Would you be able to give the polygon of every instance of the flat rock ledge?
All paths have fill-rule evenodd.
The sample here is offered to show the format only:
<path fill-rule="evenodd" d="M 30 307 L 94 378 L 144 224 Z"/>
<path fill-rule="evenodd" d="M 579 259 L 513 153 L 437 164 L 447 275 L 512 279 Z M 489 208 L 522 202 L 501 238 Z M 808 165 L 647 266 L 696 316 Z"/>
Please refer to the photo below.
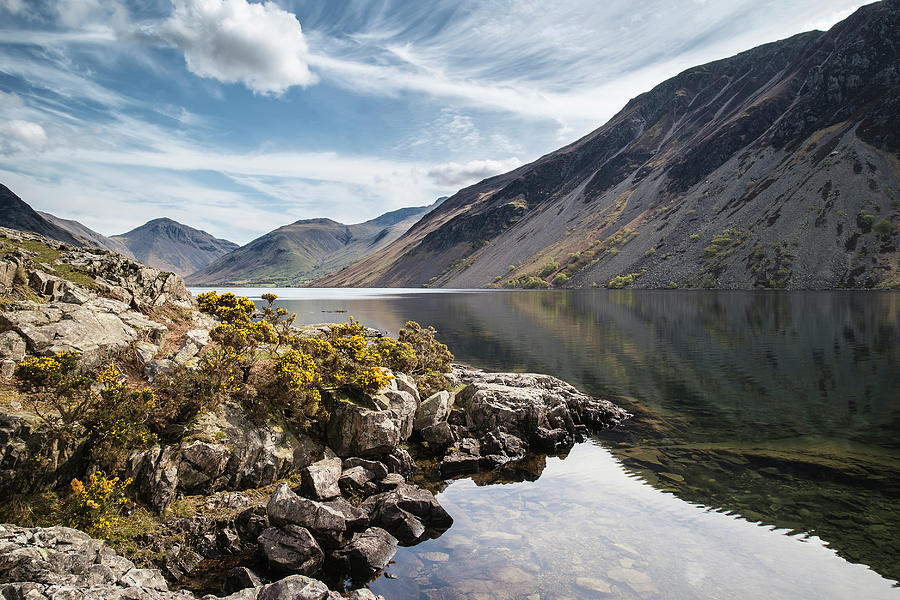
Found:
<path fill-rule="evenodd" d="M 103 542 L 77 530 L 64 527 L 24 528 L 11 525 L 0 525 L 0 583 L 0 596 L 6 600 L 193 600 L 197 597 L 188 591 L 171 591 L 161 573 L 154 569 L 139 569 L 130 561 L 118 555 Z M 230 600 L 372 600 L 385 600 L 366 589 L 355 590 L 346 596 L 330 590 L 322 581 L 302 575 L 292 575 L 270 584 L 248 587 L 226 597 Z M 216 596 L 208 595 L 203 600 L 216 600 Z"/>

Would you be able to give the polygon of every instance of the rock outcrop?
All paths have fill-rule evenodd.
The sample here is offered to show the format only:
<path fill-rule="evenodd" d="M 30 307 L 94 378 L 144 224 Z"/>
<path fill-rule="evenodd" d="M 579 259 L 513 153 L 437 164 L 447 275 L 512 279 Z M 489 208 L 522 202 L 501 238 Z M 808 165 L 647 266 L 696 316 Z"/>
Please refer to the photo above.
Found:
<path fill-rule="evenodd" d="M 136 488 L 142 499 L 156 510 L 162 510 L 179 495 L 207 494 L 221 490 L 239 490 L 263 487 L 300 470 L 318 460 L 323 459 L 326 451 L 321 442 L 307 435 L 297 435 L 277 423 L 254 424 L 239 405 L 227 402 L 214 411 L 202 414 L 185 434 L 185 441 L 175 445 L 157 446 L 130 456 L 126 474 L 134 479 Z"/>
<path fill-rule="evenodd" d="M 130 308 L 128 304 L 117 300 L 95 296 L 76 303 L 63 301 L 46 303 L 23 301 L 8 304 L 0 315 L 0 328 L 7 329 L 7 339 L 11 342 L 0 349 L 0 359 L 14 360 L 21 345 L 13 336 L 18 336 L 31 353 L 39 355 L 53 354 L 62 351 L 77 351 L 81 356 L 81 367 L 87 369 L 95 368 L 108 358 L 117 356 L 134 344 L 146 342 L 158 347 L 164 343 L 168 334 L 167 327 Z"/>
<path fill-rule="evenodd" d="M 118 555 L 103 542 L 80 531 L 64 527 L 38 528 L 25 528 L 0 524 L 0 595 L 9 600 L 72 597 L 107 599 L 157 600 L 168 599 L 190 600 L 195 597 L 188 592 L 171 592 L 161 573 L 157 570 L 136 568 L 131 561 Z"/>
<path fill-rule="evenodd" d="M 137 568 L 130 560 L 118 555 L 101 540 L 94 539 L 80 531 L 63 527 L 39 528 L 26 528 L 0 524 L 0 595 L 6 600 L 58 600 L 62 598 L 82 598 L 87 600 L 193 600 L 197 597 L 187 591 L 171 591 L 159 570 Z M 251 585 L 225 598 L 232 600 L 344 600 L 345 596 L 330 590 L 324 582 L 302 575 L 292 575 L 269 584 L 263 584 L 251 573 L 240 580 Z M 348 595 L 351 600 L 385 600 L 366 590 L 357 590 Z"/>
<path fill-rule="evenodd" d="M 457 395 L 448 422 L 452 443 L 441 462 L 442 473 L 446 476 L 491 469 L 522 458 L 529 452 L 554 452 L 568 449 L 592 431 L 615 426 L 629 416 L 626 412 L 608 401 L 587 396 L 568 384 L 551 376 L 535 374 L 495 373 L 454 365 L 452 380 L 465 386 Z M 433 404 L 443 412 L 444 400 L 435 397 Z M 436 425 L 429 425 L 421 430 L 427 432 Z M 422 420 L 423 425 L 434 421 Z M 423 419 L 428 414 L 423 410 Z"/>

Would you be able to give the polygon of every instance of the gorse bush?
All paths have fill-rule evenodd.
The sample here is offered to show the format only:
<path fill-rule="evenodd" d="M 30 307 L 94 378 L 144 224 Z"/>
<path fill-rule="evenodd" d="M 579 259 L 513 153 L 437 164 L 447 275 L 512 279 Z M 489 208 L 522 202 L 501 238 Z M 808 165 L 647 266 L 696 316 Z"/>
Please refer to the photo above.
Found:
<path fill-rule="evenodd" d="M 30 392 L 29 398 L 36 413 L 48 424 L 65 426 L 79 421 L 88 409 L 94 397 L 91 387 L 93 383 L 91 378 L 78 372 L 79 354 L 72 351 L 63 351 L 52 356 L 27 358 L 16 366 L 14 373 L 22 388 Z"/>
<path fill-rule="evenodd" d="M 421 396 L 425 398 L 441 390 L 450 388 L 449 382 L 444 374 L 450 371 L 453 357 L 446 345 L 439 342 L 435 339 L 435 329 L 431 326 L 424 328 L 415 321 L 407 321 L 404 328 L 399 331 L 398 343 L 407 345 L 412 350 L 415 357 L 415 362 L 406 372 L 414 377 Z"/>
<path fill-rule="evenodd" d="M 83 374 L 78 371 L 78 354 L 74 352 L 61 352 L 51 357 L 33 357 L 19 363 L 15 371 L 21 387 L 29 392 L 28 398 L 35 413 L 48 425 L 54 438 L 64 442 L 86 437 L 90 458 L 105 467 L 116 468 L 120 466 L 126 452 L 153 444 L 158 440 L 151 425 L 162 421 L 157 414 L 158 407 L 155 396 L 149 388 L 131 389 L 120 371 L 111 363 L 94 374 Z"/>
<path fill-rule="evenodd" d="M 121 482 L 117 476 L 109 480 L 101 473 L 94 472 L 85 483 L 75 477 L 70 484 L 72 492 L 64 508 L 64 516 L 69 525 L 82 530 L 95 537 L 106 538 L 120 524 L 123 507 L 127 501 L 124 494 L 125 490 L 131 483 L 131 478 Z"/>

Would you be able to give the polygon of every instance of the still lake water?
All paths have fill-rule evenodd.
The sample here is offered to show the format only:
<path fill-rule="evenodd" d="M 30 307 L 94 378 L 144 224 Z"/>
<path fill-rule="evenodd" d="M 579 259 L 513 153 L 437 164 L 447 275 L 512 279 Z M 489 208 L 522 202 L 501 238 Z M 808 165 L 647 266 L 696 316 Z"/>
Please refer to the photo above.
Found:
<path fill-rule="evenodd" d="M 538 458 L 500 477 L 482 475 L 453 481 L 437 496 L 456 521 L 441 537 L 398 552 L 387 572 L 370 587 L 390 599 L 596 598 L 900 598 L 900 407 L 900 293 L 587 290 L 559 291 L 489 291 L 306 289 L 234 290 L 252 297 L 274 290 L 280 303 L 306 323 L 342 321 L 351 316 L 394 335 L 407 319 L 434 325 L 459 361 L 489 369 L 551 373 L 594 395 L 610 397 L 635 415 L 621 427 L 573 449 L 567 457 Z"/>

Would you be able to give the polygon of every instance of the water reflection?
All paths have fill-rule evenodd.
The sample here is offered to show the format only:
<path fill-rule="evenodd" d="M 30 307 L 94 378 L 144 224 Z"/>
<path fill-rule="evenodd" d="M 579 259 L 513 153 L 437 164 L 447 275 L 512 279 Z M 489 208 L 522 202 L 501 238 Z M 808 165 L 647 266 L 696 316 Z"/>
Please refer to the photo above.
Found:
<path fill-rule="evenodd" d="M 389 297 L 353 290 L 317 290 L 315 298 L 284 301 L 306 323 L 346 317 L 321 311 L 344 310 L 371 325 L 396 333 L 407 318 L 434 325 L 460 360 L 493 369 L 547 372 L 568 380 L 591 394 L 617 396 L 636 417 L 623 428 L 604 436 L 603 443 L 625 466 L 657 489 L 670 490 L 684 500 L 729 511 L 758 522 L 798 532 L 813 532 L 848 560 L 867 564 L 888 578 L 900 580 L 900 358 L 900 293 L 818 292 L 559 291 L 484 293 L 398 293 L 392 290 Z M 559 518 L 581 519 L 578 509 L 561 508 Z M 635 535 L 655 539 L 654 531 L 635 526 Z M 452 494 L 470 484 L 454 484 L 445 493 Z M 579 561 L 594 551 L 587 544 Z M 766 532 L 770 538 L 794 540 Z M 480 509 L 489 520 L 490 507 Z"/>
<path fill-rule="evenodd" d="M 900 591 L 866 567 L 844 562 L 815 537 L 788 537 L 738 518 L 690 504 L 637 481 L 601 446 L 589 443 L 576 446 L 565 460 L 550 458 L 541 477 L 537 481 L 479 487 L 469 480 L 456 481 L 438 497 L 455 519 L 453 528 L 442 536 L 412 548 L 401 548 L 384 578 L 371 584 L 373 591 L 394 599 L 532 599 L 551 600 L 597 598 L 722 598 L 763 599 L 808 597 L 825 598 L 898 598 Z"/>

